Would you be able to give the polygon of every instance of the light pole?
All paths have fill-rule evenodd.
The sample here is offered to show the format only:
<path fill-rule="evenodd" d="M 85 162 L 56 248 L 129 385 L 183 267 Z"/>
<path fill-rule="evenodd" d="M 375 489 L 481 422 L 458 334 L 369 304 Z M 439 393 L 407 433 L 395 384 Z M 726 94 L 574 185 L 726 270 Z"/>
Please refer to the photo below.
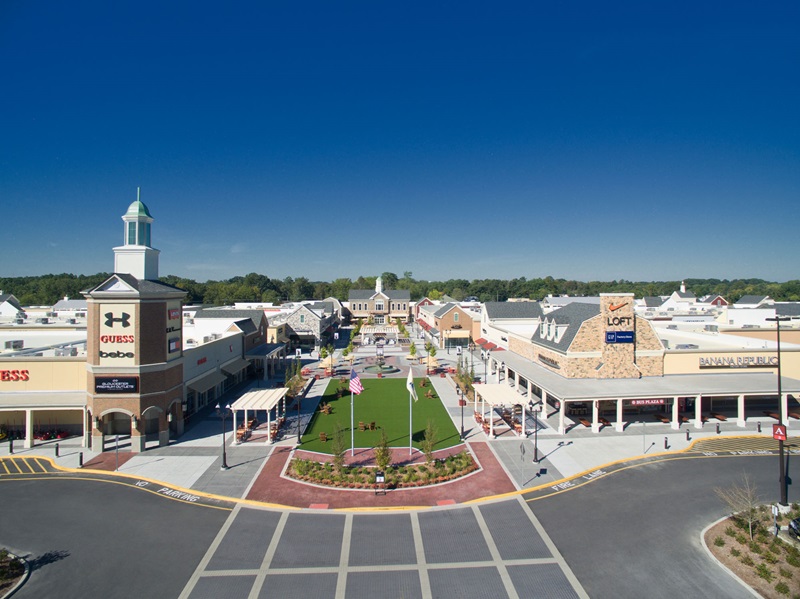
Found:
<path fill-rule="evenodd" d="M 230 404 L 226 404 L 224 408 L 218 403 L 216 405 L 217 414 L 221 416 L 222 428 L 222 463 L 220 469 L 224 471 L 229 469 L 226 459 L 226 435 L 225 420 L 231 408 Z"/>
<path fill-rule="evenodd" d="M 542 405 L 540 404 L 533 405 L 531 400 L 531 410 L 533 414 L 534 418 L 534 463 L 539 463 L 538 452 L 538 413 L 542 410 Z"/>
<path fill-rule="evenodd" d="M 783 414 L 782 403 L 782 386 L 780 336 L 780 322 L 791 320 L 790 317 L 781 317 L 777 315 L 774 317 L 764 319 L 776 323 L 777 354 L 778 400 L 779 405 L 778 408 L 779 420 L 778 424 L 782 427 L 783 423 L 782 418 Z M 780 505 L 787 506 L 787 490 L 785 470 L 784 441 L 779 438 L 779 465 L 780 471 L 779 475 L 780 495 Z"/>
<path fill-rule="evenodd" d="M 297 398 L 297 445 L 299 446 L 301 443 L 301 409 L 302 395 L 298 395 Z"/>
<path fill-rule="evenodd" d="M 505 373 L 505 365 L 504 361 L 501 361 L 500 369 L 498 372 L 498 384 L 500 381 L 500 372 L 503 372 L 505 379 L 507 379 L 507 375 Z"/>
<path fill-rule="evenodd" d="M 461 409 L 461 423 L 460 440 L 463 442 L 465 438 L 464 423 L 464 408 L 466 401 L 460 388 L 457 388 L 457 394 L 459 398 L 459 405 Z"/>

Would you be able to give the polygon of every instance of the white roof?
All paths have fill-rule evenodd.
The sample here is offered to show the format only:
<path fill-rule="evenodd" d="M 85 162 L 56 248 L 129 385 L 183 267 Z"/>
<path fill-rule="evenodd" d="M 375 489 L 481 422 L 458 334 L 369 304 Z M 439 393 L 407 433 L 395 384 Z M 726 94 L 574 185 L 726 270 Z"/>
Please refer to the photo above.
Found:
<path fill-rule="evenodd" d="M 232 410 L 270 410 L 276 406 L 285 396 L 288 391 L 286 387 L 275 389 L 256 389 L 247 392 L 230 405 Z"/>
<path fill-rule="evenodd" d="M 529 402 L 527 398 L 521 395 L 513 388 L 509 384 L 505 383 L 485 384 L 475 385 L 474 389 L 477 395 L 485 401 L 493 405 L 522 404 Z"/>

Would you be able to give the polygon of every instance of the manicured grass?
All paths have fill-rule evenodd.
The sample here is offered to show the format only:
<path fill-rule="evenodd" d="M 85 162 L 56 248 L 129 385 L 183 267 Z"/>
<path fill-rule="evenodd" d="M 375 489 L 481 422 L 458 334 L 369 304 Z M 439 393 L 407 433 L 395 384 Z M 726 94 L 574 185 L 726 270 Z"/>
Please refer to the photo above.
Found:
<path fill-rule="evenodd" d="M 409 395 L 406 385 L 406 379 L 392 379 L 361 379 L 365 390 L 359 395 L 354 395 L 353 417 L 355 432 L 355 447 L 365 448 L 376 446 L 380 439 L 381 431 L 385 429 L 390 447 L 409 447 Z M 302 438 L 302 450 L 330 453 L 331 442 L 337 420 L 344 432 L 346 446 L 350 448 L 350 390 L 345 390 L 341 398 L 337 399 L 336 392 L 340 385 L 346 387 L 348 383 L 340 383 L 338 379 L 332 379 L 319 405 L 326 402 L 332 407 L 332 414 L 316 412 L 306 433 Z M 434 392 L 434 399 L 426 398 L 425 394 L 432 386 L 420 387 L 421 379 L 415 379 L 418 399 L 413 405 L 413 423 L 412 432 L 413 446 L 419 449 L 428 421 L 432 421 L 438 430 L 436 450 L 447 448 L 456 445 L 460 442 L 457 430 L 441 402 Z M 359 431 L 360 420 L 368 426 L 370 422 L 376 422 L 376 431 Z M 319 436 L 321 432 L 326 432 L 328 439 L 327 443 L 320 442 Z"/>

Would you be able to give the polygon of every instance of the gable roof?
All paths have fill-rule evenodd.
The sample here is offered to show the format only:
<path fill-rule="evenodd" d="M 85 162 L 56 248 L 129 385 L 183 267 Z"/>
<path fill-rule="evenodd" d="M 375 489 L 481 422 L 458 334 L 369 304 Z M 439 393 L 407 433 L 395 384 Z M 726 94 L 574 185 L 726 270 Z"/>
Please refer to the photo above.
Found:
<path fill-rule="evenodd" d="M 734 305 L 759 305 L 769 299 L 769 296 L 747 295 L 743 295 Z"/>
<path fill-rule="evenodd" d="M 0 304 L 4 303 L 8 303 L 10 305 L 18 311 L 24 311 L 16 297 L 12 294 L 0 294 Z"/>
<path fill-rule="evenodd" d="M 87 310 L 87 301 L 84 299 L 61 299 L 53 305 L 52 309 L 55 311 L 64 310 Z"/>
<path fill-rule="evenodd" d="M 196 312 L 194 318 L 197 319 L 209 318 L 228 319 L 233 320 L 237 322 L 243 319 L 250 319 L 257 329 L 265 316 L 264 311 L 256 309 L 250 310 L 231 310 L 216 308 L 206 308 Z"/>
<path fill-rule="evenodd" d="M 775 306 L 776 314 L 782 316 L 800 316 L 800 302 L 786 302 L 784 303 L 776 303 Z"/>
<path fill-rule="evenodd" d="M 695 294 L 691 292 L 687 291 L 674 291 L 675 295 L 680 298 L 685 299 L 690 299 L 695 298 Z"/>
<path fill-rule="evenodd" d="M 138 292 L 139 295 L 160 294 L 171 292 L 178 292 L 186 296 L 186 291 L 175 286 L 169 285 L 156 280 L 138 279 L 132 275 L 127 273 L 115 273 L 99 285 L 83 292 L 83 294 L 125 292 Z M 127 289 L 121 289 L 121 287 L 127 287 Z"/>
<path fill-rule="evenodd" d="M 534 344 L 550 348 L 562 352 L 566 352 L 574 339 L 582 323 L 600 314 L 600 306 L 593 304 L 574 302 L 552 312 L 545 317 L 542 326 L 549 320 L 553 321 L 558 325 L 567 325 L 566 329 L 561 336 L 558 342 L 541 337 L 538 330 L 531 339 Z"/>
<path fill-rule="evenodd" d="M 505 319 L 528 319 L 541 318 L 543 315 L 543 311 L 539 302 L 486 302 L 484 306 L 487 316 L 490 320 Z"/>
<path fill-rule="evenodd" d="M 655 296 L 647 296 L 643 298 L 645 306 L 654 308 L 659 307 L 664 303 L 661 297 Z"/>
<path fill-rule="evenodd" d="M 457 306 L 457 303 L 450 302 L 443 305 L 439 306 L 437 310 L 434 313 L 434 317 L 439 318 L 443 316 L 448 312 Z"/>

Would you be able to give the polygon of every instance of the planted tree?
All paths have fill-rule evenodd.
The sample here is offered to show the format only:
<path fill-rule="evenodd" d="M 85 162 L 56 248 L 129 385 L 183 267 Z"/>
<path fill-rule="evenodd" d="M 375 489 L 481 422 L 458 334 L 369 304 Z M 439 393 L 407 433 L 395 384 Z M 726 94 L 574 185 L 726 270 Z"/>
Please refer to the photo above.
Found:
<path fill-rule="evenodd" d="M 379 470 L 384 471 L 387 469 L 391 461 L 391 451 L 389 447 L 388 439 L 385 430 L 382 430 L 380 439 L 375 448 L 375 461 Z"/>
<path fill-rule="evenodd" d="M 745 523 L 748 527 L 751 542 L 754 537 L 754 531 L 760 520 L 759 507 L 762 502 L 757 489 L 746 471 L 739 482 L 727 488 L 715 488 L 714 492 L 725 504 L 731 512 L 731 517 Z"/>
<path fill-rule="evenodd" d="M 430 465 L 433 461 L 433 454 L 435 447 L 438 442 L 438 431 L 433 421 L 428 419 L 423 439 L 421 443 L 421 447 L 426 459 L 426 464 Z"/>
<path fill-rule="evenodd" d="M 341 478 L 344 469 L 345 455 L 347 448 L 344 435 L 344 432 L 339 422 L 336 421 L 330 449 L 332 453 L 332 460 L 337 478 Z"/>

